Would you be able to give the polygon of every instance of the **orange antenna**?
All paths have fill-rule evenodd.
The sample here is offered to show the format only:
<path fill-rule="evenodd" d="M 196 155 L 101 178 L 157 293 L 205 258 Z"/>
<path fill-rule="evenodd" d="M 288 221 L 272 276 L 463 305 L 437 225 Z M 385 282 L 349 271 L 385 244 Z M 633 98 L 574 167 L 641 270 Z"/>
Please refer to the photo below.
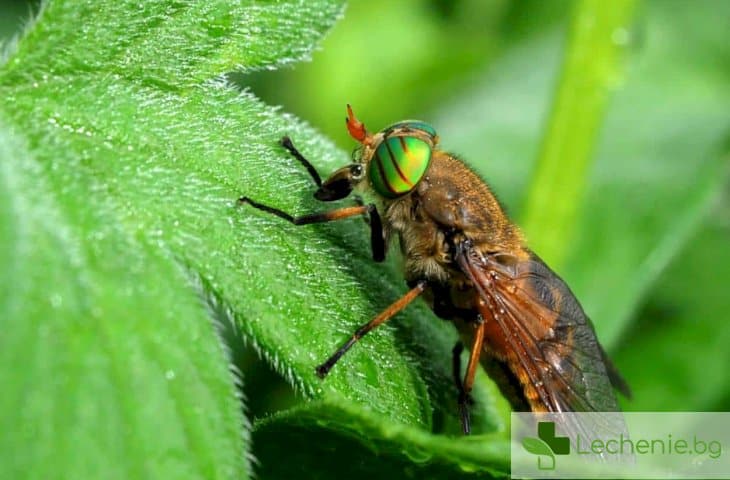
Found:
<path fill-rule="evenodd" d="M 367 136 L 367 132 L 363 123 L 356 119 L 353 113 L 351 106 L 347 103 L 347 109 L 348 117 L 346 118 L 346 122 L 347 128 L 351 136 L 356 140 L 363 143 Z"/>

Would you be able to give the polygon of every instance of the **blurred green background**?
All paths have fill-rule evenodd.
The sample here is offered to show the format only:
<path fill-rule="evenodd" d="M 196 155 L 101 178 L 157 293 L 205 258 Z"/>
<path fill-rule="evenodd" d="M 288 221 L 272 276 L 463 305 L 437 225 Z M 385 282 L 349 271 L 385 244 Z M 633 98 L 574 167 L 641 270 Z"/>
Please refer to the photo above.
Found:
<path fill-rule="evenodd" d="M 624 67 L 608 87 L 612 93 L 598 141 L 574 238 L 566 246 L 567 260 L 554 266 L 572 287 L 595 323 L 600 337 L 635 392 L 633 400 L 622 402 L 627 410 L 730 410 L 730 206 L 730 189 L 727 181 L 730 123 L 730 2 L 720 1 L 651 1 L 640 4 L 631 28 L 617 33 L 616 41 L 624 47 Z M 310 61 L 284 70 L 231 77 L 268 102 L 307 121 L 349 151 L 354 146 L 343 127 L 346 102 L 352 104 L 357 114 L 373 131 L 404 118 L 421 118 L 436 126 L 445 148 L 460 155 L 488 180 L 519 224 L 557 82 L 572 1 L 401 0 L 354 0 Z M 232 337 L 231 344 L 244 375 L 250 411 L 255 418 L 298 401 L 289 387 Z M 8 39 L 20 29 L 34 2 L 0 1 L 0 38 Z"/>

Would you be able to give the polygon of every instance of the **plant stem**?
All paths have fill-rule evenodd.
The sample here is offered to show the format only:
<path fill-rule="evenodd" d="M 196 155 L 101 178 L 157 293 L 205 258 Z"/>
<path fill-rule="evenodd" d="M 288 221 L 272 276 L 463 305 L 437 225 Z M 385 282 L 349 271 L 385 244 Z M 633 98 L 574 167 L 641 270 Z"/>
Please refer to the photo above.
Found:
<path fill-rule="evenodd" d="M 561 77 L 526 200 L 522 224 L 531 244 L 539 254 L 559 269 L 569 250 L 580 211 L 594 148 L 611 91 L 619 81 L 623 70 L 622 53 L 629 40 L 629 27 L 636 0 L 578 0 L 575 4 Z"/>

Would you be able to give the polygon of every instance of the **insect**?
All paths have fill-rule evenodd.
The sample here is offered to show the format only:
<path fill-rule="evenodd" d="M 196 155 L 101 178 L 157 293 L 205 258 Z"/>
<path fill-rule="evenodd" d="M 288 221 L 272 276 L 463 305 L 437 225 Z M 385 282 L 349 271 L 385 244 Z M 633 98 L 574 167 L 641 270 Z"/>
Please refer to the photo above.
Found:
<path fill-rule="evenodd" d="M 367 333 L 390 319 L 419 296 L 425 299 L 437 316 L 455 323 L 462 339 L 453 349 L 453 373 L 458 392 L 459 413 L 464 433 L 470 433 L 469 408 L 477 366 L 481 363 L 517 411 L 552 412 L 581 411 L 619 411 L 613 386 L 629 397 L 629 390 L 599 343 L 591 323 L 568 286 L 526 245 L 519 229 L 508 218 L 487 184 L 456 157 L 438 148 L 439 138 L 434 128 L 423 121 L 400 121 L 376 133 L 369 133 L 347 105 L 346 126 L 351 136 L 360 143 L 352 162 L 322 181 L 315 168 L 285 136 L 281 144 L 308 170 L 318 188 L 313 196 L 322 202 L 343 199 L 355 191 L 371 194 L 376 201 L 297 217 L 242 196 L 239 201 L 298 225 L 339 220 L 364 215 L 369 216 L 373 260 L 383 262 L 389 241 L 397 236 L 404 259 L 405 280 L 410 290 L 358 330 L 315 371 L 323 379 L 346 352 Z M 470 344 L 470 353 L 463 377 L 460 360 L 464 342 Z"/>

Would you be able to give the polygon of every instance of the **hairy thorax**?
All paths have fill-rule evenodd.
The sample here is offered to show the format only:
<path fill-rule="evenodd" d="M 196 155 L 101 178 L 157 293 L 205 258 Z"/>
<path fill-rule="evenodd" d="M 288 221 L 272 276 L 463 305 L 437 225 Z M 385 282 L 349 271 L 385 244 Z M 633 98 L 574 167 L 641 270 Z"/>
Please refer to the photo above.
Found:
<path fill-rule="evenodd" d="M 505 216 L 497 200 L 483 181 L 459 160 L 443 152 L 435 152 L 428 172 L 411 194 L 387 202 L 384 206 L 384 226 L 386 238 L 394 235 L 399 238 L 402 252 L 405 258 L 406 279 L 410 281 L 424 279 L 434 282 L 467 282 L 459 268 L 453 264 L 452 240 L 459 237 L 469 239 L 481 252 L 515 252 L 519 255 L 524 252 L 521 234 Z"/>
<path fill-rule="evenodd" d="M 398 237 L 401 250 L 405 261 L 406 281 L 412 281 L 422 279 L 426 279 L 432 282 L 445 282 L 455 274 L 452 261 L 452 253 L 446 236 L 446 232 L 430 219 L 423 208 L 422 199 L 415 192 L 405 198 L 394 201 L 387 208 L 385 212 L 385 221 L 386 235 L 394 234 Z"/>

